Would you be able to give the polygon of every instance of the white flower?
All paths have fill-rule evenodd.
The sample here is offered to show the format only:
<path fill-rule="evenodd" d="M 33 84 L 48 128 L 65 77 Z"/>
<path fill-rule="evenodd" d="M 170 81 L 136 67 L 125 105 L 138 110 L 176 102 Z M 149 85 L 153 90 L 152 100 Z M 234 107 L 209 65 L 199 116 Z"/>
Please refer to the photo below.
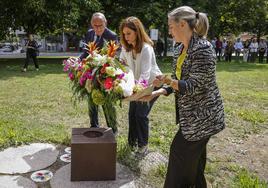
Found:
<path fill-rule="evenodd" d="M 113 67 L 109 66 L 105 68 L 105 72 L 110 76 L 115 76 L 116 75 L 115 72 L 116 74 L 116 69 Z"/>
<path fill-rule="evenodd" d="M 92 63 L 97 66 L 101 66 L 107 62 L 107 56 L 105 55 L 96 54 L 93 59 L 93 62 Z"/>
<path fill-rule="evenodd" d="M 132 71 L 128 71 L 130 72 L 126 73 L 124 77 L 121 81 L 119 85 L 122 88 L 124 97 L 127 97 L 132 95 L 133 93 L 133 87 L 135 86 L 135 82 L 134 75 Z"/>
<path fill-rule="evenodd" d="M 122 70 L 117 68 L 115 72 L 115 75 L 120 75 L 124 73 Z"/>

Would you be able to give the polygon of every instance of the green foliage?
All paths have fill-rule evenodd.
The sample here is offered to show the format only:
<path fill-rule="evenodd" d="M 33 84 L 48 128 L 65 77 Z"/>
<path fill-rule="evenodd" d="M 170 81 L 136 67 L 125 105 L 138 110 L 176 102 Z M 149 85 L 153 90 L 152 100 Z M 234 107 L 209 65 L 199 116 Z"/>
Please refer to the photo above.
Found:
<path fill-rule="evenodd" d="M 259 178 L 254 175 L 250 174 L 246 169 L 243 169 L 239 171 L 239 172 L 236 176 L 234 180 L 234 187 L 241 188 L 267 188 L 268 184 L 264 181 L 260 180 Z"/>
<path fill-rule="evenodd" d="M 249 121 L 253 123 L 254 124 L 260 123 L 264 123 L 266 119 L 265 115 L 262 112 L 253 110 L 252 109 L 248 110 L 247 109 L 243 109 L 239 111 L 238 115 L 243 119 L 247 121 Z"/>
<path fill-rule="evenodd" d="M 85 0 L 74 0 L 70 1 L 64 0 L 23 0 L 25 1 L 17 0 L 12 1 L 1 1 L 0 4 L 1 9 L 0 14 L 0 38 L 3 38 L 8 32 L 8 27 L 14 30 L 23 27 L 27 33 L 39 33 L 45 35 L 53 33 L 62 33 L 62 31 L 75 32 L 81 35 L 85 33 L 87 29 L 88 25 L 88 21 L 92 13 L 98 10 L 101 6 L 97 0 L 93 0 L 89 1 Z"/>
<path fill-rule="evenodd" d="M 45 127 L 39 126 L 41 125 L 34 123 L 36 122 L 31 123 L 31 126 L 25 122 L 21 121 L 11 120 L 1 120 L 0 123 L 0 148 L 5 148 L 11 146 L 17 146 L 23 144 L 30 143 L 34 141 L 37 142 L 50 142 L 55 143 L 68 144 L 70 141 L 69 135 L 66 135 L 64 125 L 60 124 L 56 124 Z"/>
<path fill-rule="evenodd" d="M 98 11 L 104 12 L 107 18 L 109 27 L 118 32 L 119 24 L 123 18 L 130 16 L 136 16 L 140 18 L 146 29 L 153 28 L 159 29 L 161 35 L 167 43 L 168 32 L 167 21 L 167 13 L 178 6 L 187 5 L 193 7 L 196 11 L 208 13 L 210 24 L 209 36 L 212 37 L 219 35 L 225 35 L 230 33 L 237 34 L 241 32 L 252 32 L 256 34 L 260 37 L 268 34 L 268 0 L 245 0 L 241 1 L 235 0 L 182 0 L 178 1 L 168 0 L 143 1 L 137 0 L 128 1 L 116 0 L 73 0 L 69 1 L 65 0 L 25 0 L 23 1 L 17 0 L 11 1 L 0 1 L 0 39 L 5 37 L 8 32 L 8 28 L 16 29 L 22 26 L 30 33 L 39 33 L 44 35 L 55 34 L 65 32 L 75 33 L 80 36 L 85 34 L 89 26 L 92 13 Z"/>
<path fill-rule="evenodd" d="M 268 20 L 268 10 L 267 1 L 261 0 L 245 0 L 241 1 L 233 0 L 223 0 L 225 1 L 217 0 L 208 0 L 204 8 L 204 10 L 208 12 L 211 27 L 209 32 L 210 36 L 226 35 L 230 33 L 234 34 L 238 34 L 241 32 L 252 32 L 260 36 L 267 34 Z"/>

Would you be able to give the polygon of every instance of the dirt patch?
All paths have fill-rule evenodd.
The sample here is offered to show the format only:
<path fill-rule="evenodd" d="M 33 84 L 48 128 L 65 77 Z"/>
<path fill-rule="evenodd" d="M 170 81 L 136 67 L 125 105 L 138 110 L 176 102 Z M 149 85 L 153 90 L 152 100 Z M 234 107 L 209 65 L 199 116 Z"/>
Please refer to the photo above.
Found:
<path fill-rule="evenodd" d="M 245 138 L 234 137 L 229 128 L 227 128 L 219 134 L 212 137 L 208 145 L 208 161 L 224 162 L 228 162 L 237 164 L 237 165 L 245 168 L 251 172 L 255 174 L 262 179 L 268 181 L 268 132 L 267 130 L 259 134 L 249 135 Z"/>

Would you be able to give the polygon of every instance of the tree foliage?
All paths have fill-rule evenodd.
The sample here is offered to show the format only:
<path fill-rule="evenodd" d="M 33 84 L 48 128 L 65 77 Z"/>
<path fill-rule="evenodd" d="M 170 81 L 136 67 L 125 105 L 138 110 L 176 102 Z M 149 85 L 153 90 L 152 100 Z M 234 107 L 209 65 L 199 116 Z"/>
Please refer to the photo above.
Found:
<path fill-rule="evenodd" d="M 117 31 L 121 20 L 129 16 L 136 16 L 140 18 L 144 24 L 146 28 L 158 28 L 165 39 L 168 35 L 167 18 L 167 13 L 171 10 L 179 6 L 186 5 L 193 7 L 197 11 L 207 13 L 210 23 L 209 37 L 221 35 L 225 35 L 229 33 L 238 34 L 241 32 L 251 32 L 261 36 L 268 34 L 268 0 L 180 0 L 176 1 L 172 0 L 147 0 L 149 1 L 137 0 L 128 1 L 122 0 L 34 0 L 19 0 L 7 1 L 1 0 L 0 5 L 1 9 L 0 14 L 0 38 L 3 38 L 8 32 L 8 28 L 15 29 L 22 27 L 29 33 L 39 33 L 44 35 L 48 35 L 52 33 L 59 33 L 63 31 L 68 32 L 74 32 L 80 35 L 85 33 L 89 26 L 92 13 L 98 11 L 105 13 L 110 28 Z"/>
<path fill-rule="evenodd" d="M 66 0 L 22 0 L 4 1 L 0 1 L 0 6 L 2 9 L 0 15 L 0 32 L 2 37 L 7 33 L 9 28 L 14 30 L 23 27 L 27 33 L 39 33 L 44 35 L 48 35 L 54 32 L 71 31 L 78 31 L 85 32 L 88 25 L 88 20 L 91 16 L 92 13 L 101 8 L 101 4 L 96 0 L 74 0 L 70 1 Z"/>

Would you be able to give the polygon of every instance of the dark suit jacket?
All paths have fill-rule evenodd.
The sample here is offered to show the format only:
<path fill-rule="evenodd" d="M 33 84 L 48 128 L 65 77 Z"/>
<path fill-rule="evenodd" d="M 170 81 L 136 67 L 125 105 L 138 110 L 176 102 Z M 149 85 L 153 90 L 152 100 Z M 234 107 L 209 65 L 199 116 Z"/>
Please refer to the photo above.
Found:
<path fill-rule="evenodd" d="M 97 47 L 100 49 L 102 48 L 105 42 L 116 41 L 118 43 L 117 34 L 107 28 L 105 28 L 105 30 L 101 37 L 97 37 L 94 30 L 93 29 L 89 29 L 87 33 L 86 32 L 85 40 L 84 40 L 86 44 L 87 44 L 94 41 L 97 43 Z M 88 55 L 87 51 L 84 49 L 82 54 L 81 54 L 79 58 L 82 60 L 83 59 L 87 57 Z"/>

